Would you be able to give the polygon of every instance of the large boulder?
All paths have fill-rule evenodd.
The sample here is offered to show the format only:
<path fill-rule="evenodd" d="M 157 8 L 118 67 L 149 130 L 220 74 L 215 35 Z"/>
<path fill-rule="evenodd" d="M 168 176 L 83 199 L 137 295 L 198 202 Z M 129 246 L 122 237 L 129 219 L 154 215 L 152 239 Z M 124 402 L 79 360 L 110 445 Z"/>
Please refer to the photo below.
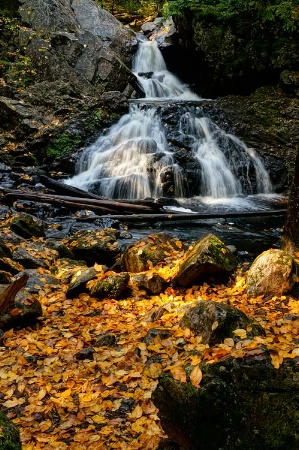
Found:
<path fill-rule="evenodd" d="M 235 359 L 231 357 L 212 364 L 201 363 L 202 380 L 199 387 L 194 387 L 187 375 L 187 383 L 176 381 L 171 375 L 165 374 L 160 377 L 158 386 L 152 395 L 152 400 L 158 408 L 162 427 L 168 436 L 184 450 L 242 450 L 246 448 L 253 450 L 262 450 L 266 449 L 279 450 L 297 450 L 299 445 L 298 427 L 297 425 L 299 385 L 299 366 L 295 360 L 285 360 L 279 369 L 274 369 L 266 353 L 262 355 Z M 188 375 L 194 367 L 186 368 Z"/>
<path fill-rule="evenodd" d="M 251 297 L 256 297 L 263 294 L 266 297 L 278 295 L 281 295 L 290 291 L 293 285 L 292 275 L 293 263 L 293 256 L 283 250 L 275 249 L 269 249 L 257 257 L 249 269 L 247 276 L 247 294 Z"/>
<path fill-rule="evenodd" d="M 211 276 L 218 278 L 224 276 L 226 276 L 236 269 L 237 265 L 236 258 L 220 239 L 213 235 L 209 234 L 198 242 L 186 252 L 178 266 L 177 272 L 171 281 L 176 285 L 187 286 L 193 283 L 199 283 Z"/>

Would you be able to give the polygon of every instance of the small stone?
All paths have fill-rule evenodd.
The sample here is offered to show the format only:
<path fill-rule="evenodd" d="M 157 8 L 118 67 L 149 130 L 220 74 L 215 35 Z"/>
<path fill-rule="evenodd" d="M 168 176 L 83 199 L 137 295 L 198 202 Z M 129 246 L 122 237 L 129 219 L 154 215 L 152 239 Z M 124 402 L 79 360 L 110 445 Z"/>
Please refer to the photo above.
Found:
<path fill-rule="evenodd" d="M 94 354 L 95 350 L 92 348 L 91 347 L 83 349 L 76 354 L 76 359 L 79 360 L 86 360 L 84 359 L 93 360 L 94 358 Z"/>

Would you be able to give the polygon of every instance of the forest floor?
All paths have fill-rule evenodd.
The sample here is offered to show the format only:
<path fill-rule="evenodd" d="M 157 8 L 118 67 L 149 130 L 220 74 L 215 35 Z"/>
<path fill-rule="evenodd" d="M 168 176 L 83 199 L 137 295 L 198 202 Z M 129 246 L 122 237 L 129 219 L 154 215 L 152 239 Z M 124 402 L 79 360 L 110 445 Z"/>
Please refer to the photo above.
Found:
<path fill-rule="evenodd" d="M 0 353 L 0 404 L 5 413 L 20 428 L 23 450 L 52 449 L 61 450 L 100 449 L 155 449 L 164 435 L 159 422 L 158 412 L 151 400 L 151 394 L 157 385 L 159 375 L 164 371 L 171 371 L 173 378 L 186 382 L 184 365 L 194 365 L 192 384 L 200 386 L 201 376 L 200 361 L 213 363 L 229 356 L 240 358 L 259 355 L 265 346 L 269 349 L 274 367 L 278 368 L 284 358 L 295 358 L 299 356 L 298 338 L 299 328 L 299 301 L 289 296 L 248 299 L 245 290 L 245 277 L 240 268 L 238 275 L 226 285 L 205 285 L 176 290 L 169 288 L 158 296 L 148 296 L 142 291 L 124 300 L 109 300 L 99 301 L 84 293 L 75 299 L 67 299 L 63 287 L 48 286 L 38 293 L 43 307 L 43 317 L 33 328 L 11 329 L 5 333 Z M 266 329 L 266 336 L 246 339 L 246 330 L 236 330 L 241 339 L 236 345 L 231 337 L 211 348 L 201 343 L 201 338 L 192 334 L 189 329 L 182 329 L 179 324 L 186 304 L 195 304 L 199 299 L 223 302 L 240 309 L 250 317 L 255 319 Z M 171 336 L 163 340 L 158 336 L 150 340 L 144 340 L 151 328 L 166 328 Z M 113 346 L 97 346 L 98 338 L 104 334 L 114 335 L 116 340 Z M 77 355 L 84 349 L 89 349 L 86 359 L 80 360 Z"/>

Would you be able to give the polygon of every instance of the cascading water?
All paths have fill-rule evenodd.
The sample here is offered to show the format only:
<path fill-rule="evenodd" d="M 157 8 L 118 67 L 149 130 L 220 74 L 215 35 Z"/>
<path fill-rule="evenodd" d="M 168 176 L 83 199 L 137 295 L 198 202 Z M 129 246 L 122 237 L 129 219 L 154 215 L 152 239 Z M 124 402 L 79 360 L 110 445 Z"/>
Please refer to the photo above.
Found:
<path fill-rule="evenodd" d="M 167 70 L 165 62 L 155 41 L 144 41 L 139 44 L 139 49 L 135 58 L 133 70 L 145 92 L 146 100 L 131 101 L 129 113 L 124 116 L 92 145 L 83 152 L 79 167 L 79 173 L 65 183 L 111 198 L 131 199 L 166 196 L 179 198 L 200 196 L 201 199 L 212 200 L 223 198 L 234 198 L 244 195 L 271 192 L 271 183 L 268 175 L 255 151 L 249 148 L 236 137 L 226 133 L 203 114 L 200 104 L 202 100 Z M 165 112 L 171 108 L 170 103 L 176 103 L 180 109 L 180 119 L 175 122 L 170 114 Z M 162 123 L 163 112 L 170 119 L 171 125 Z M 175 145 L 179 142 L 179 150 Z"/>

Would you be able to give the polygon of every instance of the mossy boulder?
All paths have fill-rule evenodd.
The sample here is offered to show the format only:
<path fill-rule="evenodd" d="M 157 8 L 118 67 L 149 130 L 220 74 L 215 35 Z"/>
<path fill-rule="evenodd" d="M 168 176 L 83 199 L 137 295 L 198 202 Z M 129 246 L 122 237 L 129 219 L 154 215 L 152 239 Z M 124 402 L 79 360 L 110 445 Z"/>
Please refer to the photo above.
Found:
<path fill-rule="evenodd" d="M 178 444 L 185 450 L 241 450 L 245 449 L 256 450 L 270 449 L 275 450 L 297 450 L 299 446 L 298 421 L 299 367 L 295 360 L 284 360 L 279 369 L 275 369 L 271 363 L 270 357 L 265 354 L 235 359 L 230 357 L 219 362 L 210 364 L 202 363 L 200 365 L 203 377 L 199 388 L 194 387 L 189 381 L 188 375 L 194 367 L 186 367 L 187 377 L 187 384 L 174 380 L 170 374 L 163 374 L 159 379 L 159 383 L 152 395 L 152 400 L 158 408 L 162 427 L 171 440 Z"/>
<path fill-rule="evenodd" d="M 73 254 L 74 254 L 75 258 L 83 260 L 89 265 L 93 265 L 96 263 L 110 266 L 115 263 L 120 254 L 120 246 L 118 241 L 119 231 L 111 228 L 105 228 L 107 229 L 95 230 L 84 230 L 76 232 L 70 239 L 66 239 L 64 243 Z"/>
<path fill-rule="evenodd" d="M 128 286 L 129 281 L 130 277 L 128 273 L 122 273 L 120 274 L 110 275 L 103 279 L 98 281 L 92 286 L 90 290 L 90 294 L 100 299 L 107 298 L 111 298 L 116 299 L 120 298 L 122 294 Z"/>
<path fill-rule="evenodd" d="M 160 262 L 164 261 L 165 259 L 180 253 L 182 249 L 182 242 L 177 239 L 175 239 L 167 233 L 160 233 L 156 234 L 150 235 L 145 238 L 134 243 L 123 253 L 121 261 L 123 269 L 132 273 L 137 273 L 145 271 L 155 266 Z"/>
<path fill-rule="evenodd" d="M 19 431 L 15 425 L 2 413 L 0 411 L 0 449 L 7 450 L 21 450 L 22 448 Z"/>
<path fill-rule="evenodd" d="M 247 276 L 247 295 L 251 297 L 256 297 L 260 295 L 269 296 L 281 295 L 290 291 L 293 285 L 292 273 L 293 265 L 293 259 L 292 255 L 282 250 L 276 249 L 269 249 L 257 257 L 249 269 Z"/>
<path fill-rule="evenodd" d="M 248 317 L 241 311 L 228 305 L 212 301 L 199 301 L 196 306 L 192 307 L 185 313 L 180 322 L 180 326 L 183 328 L 188 328 L 196 335 L 202 335 L 202 343 L 207 343 L 211 346 L 222 342 L 227 338 L 232 338 L 236 342 L 240 340 L 239 335 L 234 333 L 235 330 L 244 330 L 244 337 L 251 338 L 257 335 L 264 335 L 264 331 L 262 327 L 254 321 Z"/>
<path fill-rule="evenodd" d="M 167 286 L 167 284 L 163 278 L 161 277 L 156 273 L 152 271 L 149 271 L 145 272 L 134 275 L 131 276 L 131 280 L 138 288 L 146 291 L 147 293 L 152 295 L 159 294 L 164 291 L 164 290 Z"/>
<path fill-rule="evenodd" d="M 236 258 L 220 239 L 213 235 L 209 234 L 199 241 L 187 251 L 178 266 L 176 275 L 172 279 L 173 284 L 176 285 L 187 286 L 196 283 L 200 283 L 201 281 L 210 277 L 219 278 L 228 275 L 236 269 L 237 265 Z"/>
<path fill-rule="evenodd" d="M 26 239 L 33 237 L 44 237 L 45 235 L 44 225 L 42 221 L 31 215 L 23 213 L 13 219 L 10 226 L 11 230 L 20 236 Z"/>

